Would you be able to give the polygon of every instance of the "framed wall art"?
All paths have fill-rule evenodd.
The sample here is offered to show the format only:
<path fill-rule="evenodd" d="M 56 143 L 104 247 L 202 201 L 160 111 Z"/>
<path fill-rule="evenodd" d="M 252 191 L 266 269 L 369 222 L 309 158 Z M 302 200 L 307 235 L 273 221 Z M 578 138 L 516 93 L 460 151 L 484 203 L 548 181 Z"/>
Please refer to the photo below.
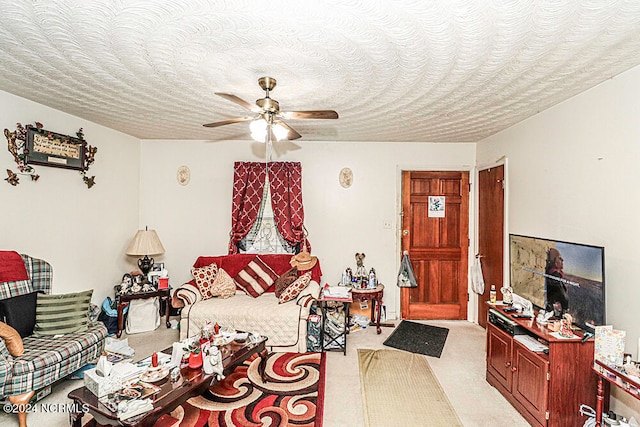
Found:
<path fill-rule="evenodd" d="M 73 137 L 52 132 L 40 128 L 28 126 L 27 133 L 25 163 L 71 169 L 85 171 L 85 161 L 86 141 Z"/>

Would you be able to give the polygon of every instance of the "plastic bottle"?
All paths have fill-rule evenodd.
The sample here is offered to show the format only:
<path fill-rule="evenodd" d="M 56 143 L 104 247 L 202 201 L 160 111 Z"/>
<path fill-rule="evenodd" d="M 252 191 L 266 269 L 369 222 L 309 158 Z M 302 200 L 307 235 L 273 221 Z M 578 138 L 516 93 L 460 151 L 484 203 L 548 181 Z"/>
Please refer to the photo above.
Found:
<path fill-rule="evenodd" d="M 490 302 L 491 304 L 495 304 L 497 300 L 497 295 L 495 285 L 491 285 L 490 294 Z"/>
<path fill-rule="evenodd" d="M 377 282 L 375 270 L 372 267 L 369 273 L 369 279 L 368 288 L 371 289 L 375 289 L 377 285 Z"/>

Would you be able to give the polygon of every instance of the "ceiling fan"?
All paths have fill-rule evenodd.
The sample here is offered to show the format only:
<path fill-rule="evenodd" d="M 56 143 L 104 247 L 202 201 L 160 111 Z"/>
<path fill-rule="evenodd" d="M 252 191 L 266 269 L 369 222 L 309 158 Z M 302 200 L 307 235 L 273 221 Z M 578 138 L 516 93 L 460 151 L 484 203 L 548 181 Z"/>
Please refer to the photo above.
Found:
<path fill-rule="evenodd" d="M 211 123 L 204 124 L 205 127 L 217 127 L 230 124 L 247 121 L 253 121 L 250 125 L 253 138 L 259 141 L 265 141 L 273 136 L 278 140 L 284 139 L 293 140 L 300 138 L 301 136 L 298 132 L 286 123 L 283 119 L 338 119 L 338 112 L 331 110 L 289 111 L 280 111 L 279 102 L 270 97 L 270 92 L 276 87 L 276 79 L 269 77 L 261 77 L 257 82 L 265 92 L 265 97 L 257 100 L 255 106 L 233 94 L 216 92 L 215 94 L 239 105 L 257 114 Z"/>

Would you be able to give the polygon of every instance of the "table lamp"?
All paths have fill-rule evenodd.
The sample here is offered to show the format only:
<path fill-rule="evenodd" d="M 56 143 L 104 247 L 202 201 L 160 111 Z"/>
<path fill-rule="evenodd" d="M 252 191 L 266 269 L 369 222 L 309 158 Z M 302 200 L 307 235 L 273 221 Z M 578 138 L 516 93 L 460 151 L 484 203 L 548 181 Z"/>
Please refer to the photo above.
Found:
<path fill-rule="evenodd" d="M 138 230 L 128 247 L 125 254 L 132 256 L 144 256 L 138 260 L 138 265 L 146 280 L 146 278 L 154 263 L 154 259 L 149 257 L 149 255 L 158 255 L 163 254 L 165 250 L 155 230 L 149 230 L 146 226 L 144 230 Z"/>

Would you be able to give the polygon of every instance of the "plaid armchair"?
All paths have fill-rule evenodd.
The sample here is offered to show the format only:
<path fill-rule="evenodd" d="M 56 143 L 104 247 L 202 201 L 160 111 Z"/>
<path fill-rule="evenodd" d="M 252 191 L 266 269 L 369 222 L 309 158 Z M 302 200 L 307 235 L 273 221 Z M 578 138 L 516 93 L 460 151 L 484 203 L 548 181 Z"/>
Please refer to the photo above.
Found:
<path fill-rule="evenodd" d="M 17 357 L 12 356 L 5 345 L 4 339 L 0 338 L 0 397 L 8 397 L 12 403 L 27 403 L 35 392 L 71 374 L 97 358 L 103 351 L 107 330 L 101 322 L 90 326 L 88 332 L 73 333 L 57 336 L 34 337 L 30 336 L 23 338 L 24 354 Z M 0 283 L 0 300 L 23 295 L 36 291 L 49 293 L 51 289 L 52 269 L 50 264 L 43 260 L 34 258 L 27 255 L 22 255 L 29 279 Z M 20 425 L 26 425 L 26 414 L 19 414 Z"/>

